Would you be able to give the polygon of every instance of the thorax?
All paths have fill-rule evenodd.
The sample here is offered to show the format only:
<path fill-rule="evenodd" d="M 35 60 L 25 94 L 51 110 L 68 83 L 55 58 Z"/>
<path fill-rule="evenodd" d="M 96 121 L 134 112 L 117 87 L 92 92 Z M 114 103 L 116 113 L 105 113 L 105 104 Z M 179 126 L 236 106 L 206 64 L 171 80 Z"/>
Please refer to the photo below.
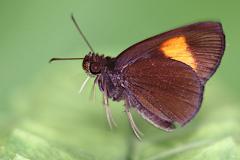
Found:
<path fill-rule="evenodd" d="M 111 98 L 116 101 L 119 101 L 123 99 L 123 93 L 124 89 L 122 85 L 123 84 L 123 80 L 120 71 L 114 70 L 114 63 L 115 65 L 114 59 L 109 59 L 109 60 L 104 69 L 101 73 L 97 78 L 98 80 L 98 84 L 101 91 L 104 92 L 104 90 L 107 94 L 108 98 Z"/>

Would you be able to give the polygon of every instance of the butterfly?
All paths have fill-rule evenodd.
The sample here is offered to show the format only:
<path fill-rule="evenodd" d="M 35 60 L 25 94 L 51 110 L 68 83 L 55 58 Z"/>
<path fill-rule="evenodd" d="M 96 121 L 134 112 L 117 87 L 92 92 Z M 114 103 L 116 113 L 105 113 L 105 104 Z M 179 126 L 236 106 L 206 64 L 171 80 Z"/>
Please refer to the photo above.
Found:
<path fill-rule="evenodd" d="M 220 22 L 201 22 L 188 25 L 157 35 L 137 43 L 128 48 L 115 57 L 100 55 L 94 52 L 91 46 L 77 24 L 73 16 L 71 17 L 78 30 L 91 50 L 84 58 L 54 58 L 49 61 L 83 59 L 82 67 L 90 77 L 95 77 L 94 86 L 98 84 L 100 90 L 103 94 L 104 100 L 104 105 L 108 121 L 110 126 L 115 125 L 109 105 L 108 99 L 115 101 L 125 101 L 124 108 L 131 127 L 136 136 L 140 139 L 141 133 L 134 121 L 130 111 L 131 108 L 135 109 L 142 117 L 156 127 L 166 131 L 171 131 L 175 129 L 177 124 L 183 126 L 193 119 L 198 112 L 200 108 L 203 98 L 204 87 L 209 78 L 214 74 L 220 63 L 225 49 L 225 37 L 222 26 Z"/>

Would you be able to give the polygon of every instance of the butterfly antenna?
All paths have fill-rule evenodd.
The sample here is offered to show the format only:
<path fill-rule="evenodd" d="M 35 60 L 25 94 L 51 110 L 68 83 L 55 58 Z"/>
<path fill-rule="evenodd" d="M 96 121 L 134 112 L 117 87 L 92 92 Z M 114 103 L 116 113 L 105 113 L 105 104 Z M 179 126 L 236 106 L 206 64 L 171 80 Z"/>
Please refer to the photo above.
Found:
<path fill-rule="evenodd" d="M 71 18 L 75 26 L 80 34 L 87 45 L 91 51 L 91 52 L 95 53 L 92 47 L 87 39 L 81 30 L 78 24 L 75 19 L 73 14 L 71 14 Z"/>
<path fill-rule="evenodd" d="M 49 64 L 50 63 L 54 61 L 65 60 L 83 60 L 85 58 L 53 58 L 49 60 Z"/>

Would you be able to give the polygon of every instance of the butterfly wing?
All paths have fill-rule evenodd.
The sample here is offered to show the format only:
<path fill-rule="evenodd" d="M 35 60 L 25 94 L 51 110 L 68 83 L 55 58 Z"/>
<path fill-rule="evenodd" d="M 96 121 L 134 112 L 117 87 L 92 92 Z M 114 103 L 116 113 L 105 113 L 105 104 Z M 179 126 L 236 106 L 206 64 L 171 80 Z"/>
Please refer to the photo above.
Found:
<path fill-rule="evenodd" d="M 134 63 L 131 64 L 123 70 L 123 78 L 125 82 L 124 85 L 126 89 L 129 93 L 127 94 L 132 96 L 131 99 L 135 99 L 140 104 L 141 108 L 134 106 L 141 114 L 142 116 L 156 126 L 163 129 L 168 130 L 172 128 L 173 121 L 183 125 L 193 118 L 198 111 L 202 100 L 203 86 L 194 70 L 189 66 L 181 62 L 175 60 L 163 58 L 159 57 L 145 58 L 140 59 Z"/>
<path fill-rule="evenodd" d="M 225 47 L 225 38 L 222 27 L 221 23 L 215 22 L 202 22 L 186 26 L 163 33 L 150 38 L 136 44 L 130 47 L 121 53 L 117 58 L 115 69 L 121 70 L 129 65 L 133 63 L 140 58 L 144 57 L 146 58 L 154 54 L 158 54 L 163 57 L 176 60 L 188 65 L 195 71 L 203 84 L 209 79 L 216 70 L 221 60 Z"/>

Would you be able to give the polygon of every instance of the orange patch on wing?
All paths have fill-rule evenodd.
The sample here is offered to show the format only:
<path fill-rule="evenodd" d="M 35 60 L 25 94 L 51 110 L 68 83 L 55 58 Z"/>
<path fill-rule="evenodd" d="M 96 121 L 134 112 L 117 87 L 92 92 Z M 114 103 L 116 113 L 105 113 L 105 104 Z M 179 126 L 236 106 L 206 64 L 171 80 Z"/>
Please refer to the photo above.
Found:
<path fill-rule="evenodd" d="M 188 45 L 184 36 L 179 36 L 167 40 L 161 44 L 159 49 L 162 51 L 165 56 L 175 60 L 180 61 L 190 66 L 195 70 L 196 70 L 197 66 L 194 58 L 190 50 L 189 49 Z"/>

